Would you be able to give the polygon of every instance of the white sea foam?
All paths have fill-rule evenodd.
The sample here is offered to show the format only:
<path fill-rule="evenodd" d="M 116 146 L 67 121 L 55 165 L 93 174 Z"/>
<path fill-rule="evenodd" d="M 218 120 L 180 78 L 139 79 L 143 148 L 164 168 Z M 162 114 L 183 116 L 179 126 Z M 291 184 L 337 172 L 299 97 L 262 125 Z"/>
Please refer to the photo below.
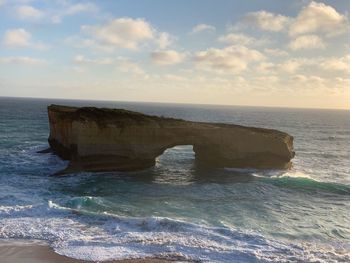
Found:
<path fill-rule="evenodd" d="M 271 178 L 281 178 L 285 177 L 298 178 L 302 178 L 313 179 L 310 175 L 304 172 L 295 170 L 294 169 L 285 171 L 284 170 L 266 169 L 243 168 L 242 168 L 223 168 L 227 171 L 246 174 L 249 174 L 256 177 Z"/>
<path fill-rule="evenodd" d="M 11 213 L 20 211 L 29 209 L 33 207 L 32 205 L 25 205 L 23 206 L 19 205 L 15 205 L 13 206 L 0 206 L 0 215 L 5 216 L 3 215 L 8 214 L 10 215 Z"/>
<path fill-rule="evenodd" d="M 320 250 L 308 251 L 307 247 L 297 246 L 266 238 L 259 234 L 239 231 L 228 227 L 213 227 L 206 225 L 201 225 L 173 219 L 157 217 L 144 218 L 136 217 L 122 217 L 106 213 L 102 215 L 85 214 L 78 210 L 62 206 L 49 200 L 48 204 L 35 206 L 31 205 L 8 207 L 0 207 L 0 238 L 16 238 L 37 239 L 47 241 L 57 253 L 70 257 L 86 260 L 98 261 L 114 259 L 139 258 L 146 257 L 174 258 L 182 260 L 198 260 L 204 262 L 232 262 L 232 258 L 237 262 L 269 262 L 277 261 L 281 262 L 306 261 L 310 259 L 322 259 Z M 336 256 L 343 260 L 349 256 L 344 253 Z"/>
<path fill-rule="evenodd" d="M 300 171 L 290 170 L 292 171 L 288 171 L 280 175 L 273 175 L 272 178 L 281 178 L 285 177 L 296 178 L 303 178 L 310 179 L 314 180 L 314 178 L 313 178 L 308 174 Z"/>

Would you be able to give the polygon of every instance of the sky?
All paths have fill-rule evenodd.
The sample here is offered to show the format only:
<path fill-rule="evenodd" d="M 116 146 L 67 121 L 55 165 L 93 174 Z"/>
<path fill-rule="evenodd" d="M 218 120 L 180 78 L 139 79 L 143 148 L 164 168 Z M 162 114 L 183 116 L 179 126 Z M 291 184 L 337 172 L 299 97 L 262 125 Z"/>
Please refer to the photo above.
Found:
<path fill-rule="evenodd" d="M 102 100 L 186 103 L 286 107 L 350 109 L 350 0 L 324 0 L 320 1 L 298 0 L 167 0 L 124 0 L 84 1 L 62 0 L 0 0 L 0 96 Z"/>

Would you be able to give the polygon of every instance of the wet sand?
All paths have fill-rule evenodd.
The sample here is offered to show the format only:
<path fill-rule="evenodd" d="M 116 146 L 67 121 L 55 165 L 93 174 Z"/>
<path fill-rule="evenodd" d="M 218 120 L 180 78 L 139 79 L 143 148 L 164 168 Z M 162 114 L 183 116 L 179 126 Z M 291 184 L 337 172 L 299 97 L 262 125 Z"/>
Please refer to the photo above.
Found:
<path fill-rule="evenodd" d="M 22 244 L 18 242 L 10 243 L 12 242 L 0 242 L 0 263 L 13 263 L 17 262 L 26 263 L 85 263 L 91 263 L 91 261 L 85 261 L 73 259 L 60 255 L 54 252 L 51 248 L 46 245 L 42 244 Z M 121 260 L 105 261 L 102 263 L 159 263 L 180 262 L 178 261 L 172 261 L 156 259 L 148 258 L 150 259 L 139 259 Z"/>

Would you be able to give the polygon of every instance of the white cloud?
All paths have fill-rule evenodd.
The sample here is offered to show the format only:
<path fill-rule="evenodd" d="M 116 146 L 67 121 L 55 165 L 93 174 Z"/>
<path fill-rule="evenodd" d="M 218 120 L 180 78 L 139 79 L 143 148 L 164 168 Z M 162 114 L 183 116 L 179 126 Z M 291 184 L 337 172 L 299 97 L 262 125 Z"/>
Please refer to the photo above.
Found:
<path fill-rule="evenodd" d="M 30 44 L 31 39 L 31 35 L 29 32 L 22 28 L 17 28 L 19 29 L 15 29 L 7 30 L 4 35 L 3 39 L 3 43 L 5 46 L 12 47 L 28 47 Z"/>
<path fill-rule="evenodd" d="M 264 59 L 264 55 L 258 51 L 253 49 L 249 49 L 245 47 L 241 46 L 230 46 L 222 49 L 212 48 L 205 51 L 197 52 L 195 56 L 195 61 L 200 64 L 207 66 L 215 70 L 223 71 L 227 71 L 240 72 L 246 70 L 249 63 L 256 61 L 260 61 Z"/>
<path fill-rule="evenodd" d="M 347 23 L 347 17 L 337 12 L 334 8 L 323 3 L 319 3 L 312 1 L 308 6 L 304 7 L 297 17 L 291 25 L 289 30 L 289 34 L 293 36 L 294 35 L 311 33 L 318 32 L 324 33 L 327 35 L 333 35 L 345 31 L 348 26 Z"/>
<path fill-rule="evenodd" d="M 123 18 L 115 19 L 104 25 L 98 26 L 82 26 L 83 31 L 91 35 L 96 42 L 102 45 L 113 47 L 116 47 L 128 49 L 135 50 L 139 49 L 140 45 L 145 44 L 151 42 L 158 44 L 160 48 L 165 48 L 169 46 L 172 42 L 172 38 L 169 33 L 163 32 L 158 32 L 146 21 L 142 19 Z"/>
<path fill-rule="evenodd" d="M 307 49 L 323 49 L 325 48 L 325 44 L 324 42 L 319 36 L 315 35 L 301 35 L 303 36 L 299 36 L 289 44 L 289 48 L 294 49 L 292 50 Z"/>
<path fill-rule="evenodd" d="M 173 74 L 165 74 L 164 77 L 165 80 L 176 81 L 187 81 L 188 79 L 182 76 Z"/>
<path fill-rule="evenodd" d="M 327 72 L 327 75 L 335 73 L 342 74 L 346 73 L 346 74 L 350 73 L 350 55 L 342 57 L 332 57 L 328 58 L 324 57 L 310 58 L 298 58 L 288 59 L 279 63 L 265 62 L 260 63 L 257 67 L 258 72 L 263 73 L 275 74 L 279 74 L 282 72 L 290 73 L 302 72 L 306 71 L 313 74 L 320 71 L 321 69 Z"/>
<path fill-rule="evenodd" d="M 280 49 L 275 49 L 267 48 L 263 51 L 266 53 L 273 56 L 279 57 L 288 56 L 288 52 L 285 51 Z"/>
<path fill-rule="evenodd" d="M 144 77 L 146 80 L 149 76 L 147 74 L 138 64 L 127 59 L 119 59 L 118 62 L 118 69 L 122 72 L 126 73 L 130 73 L 138 75 Z"/>
<path fill-rule="evenodd" d="M 232 45 L 236 44 L 247 45 L 253 44 L 256 39 L 240 33 L 230 33 L 230 34 L 219 37 L 218 41 L 220 42 L 227 43 Z"/>
<path fill-rule="evenodd" d="M 267 74 L 281 74 L 281 72 L 290 73 L 288 74 L 294 73 L 303 68 L 306 66 L 311 66 L 317 64 L 317 63 L 315 59 L 295 58 L 293 59 L 288 59 L 279 63 L 265 62 L 260 63 L 257 67 L 257 71 L 260 73 Z"/>
<path fill-rule="evenodd" d="M 288 23 L 290 19 L 287 17 L 282 15 L 276 14 L 271 13 L 266 11 L 260 11 L 256 12 L 252 12 L 245 15 L 243 19 L 243 23 L 256 27 L 257 27 L 263 30 L 276 32 L 281 31 L 285 28 Z"/>
<path fill-rule="evenodd" d="M 214 31 L 217 29 L 214 26 L 206 24 L 199 24 L 197 25 L 192 29 L 191 34 L 194 34 L 199 33 L 205 31 Z"/>
<path fill-rule="evenodd" d="M 295 81 L 302 82 L 306 82 L 308 79 L 308 77 L 304 75 L 300 74 L 299 74 L 292 76 L 292 79 Z"/>
<path fill-rule="evenodd" d="M 3 45 L 9 48 L 32 48 L 41 50 L 45 50 L 49 47 L 39 42 L 34 42 L 33 43 L 31 34 L 29 32 L 22 28 L 18 28 L 16 29 L 10 29 L 6 31 L 5 32 L 2 43 L 3 43 Z"/>
<path fill-rule="evenodd" d="M 118 70 L 124 73 L 130 73 L 134 74 L 141 75 L 145 78 L 149 77 L 148 76 L 145 72 L 137 63 L 133 62 L 128 59 L 124 58 L 119 58 L 115 59 L 109 58 L 88 58 L 83 55 L 77 55 L 73 58 L 73 62 L 80 65 L 112 65 L 117 66 Z M 81 71 L 80 67 L 77 69 Z"/>
<path fill-rule="evenodd" d="M 323 61 L 322 62 L 318 64 L 322 69 L 332 71 L 336 71 L 346 73 L 350 73 L 350 55 L 347 56 L 339 58 L 331 58 L 323 59 Z"/>
<path fill-rule="evenodd" d="M 218 39 L 219 42 L 226 43 L 232 45 L 241 45 L 246 46 L 253 45 L 257 46 L 262 45 L 269 43 L 269 40 L 265 39 L 259 39 L 240 33 L 229 33 L 229 34 L 221 36 Z"/>
<path fill-rule="evenodd" d="M 15 8 L 15 14 L 19 19 L 26 20 L 32 20 L 37 21 L 39 20 L 50 21 L 53 23 L 61 23 L 63 18 L 67 16 L 72 16 L 84 13 L 89 14 L 99 14 L 99 8 L 95 4 L 87 2 L 88 3 L 82 3 L 72 4 L 66 1 L 58 1 L 53 5 L 44 9 L 39 9 L 28 4 L 32 1 L 21 1 L 22 5 Z"/>
<path fill-rule="evenodd" d="M 181 63 L 185 58 L 187 56 L 183 53 L 180 53 L 174 50 L 167 50 L 163 51 L 159 51 L 153 52 L 151 54 L 151 60 L 155 63 L 161 65 L 169 65 Z"/>
<path fill-rule="evenodd" d="M 322 33 L 327 36 L 333 36 L 350 30 L 350 26 L 349 21 L 346 15 L 340 13 L 331 6 L 319 2 L 311 1 L 308 5 L 303 8 L 295 18 L 284 16 L 280 14 L 276 14 L 266 11 L 262 11 L 247 13 L 243 18 L 240 23 L 233 27 L 237 29 L 243 25 L 248 25 L 262 29 L 262 30 L 278 32 L 288 28 L 289 36 L 294 36 L 306 34 L 311 34 Z"/>
<path fill-rule="evenodd" d="M 318 76 L 313 75 L 309 76 L 301 75 L 303 74 L 297 74 L 299 75 L 292 76 L 292 79 L 297 82 L 303 83 L 305 86 L 303 87 L 312 88 L 323 88 L 325 85 L 325 79 Z"/>
<path fill-rule="evenodd" d="M 332 82 L 334 88 L 343 89 L 341 90 L 348 89 L 350 85 L 350 78 L 346 78 L 336 77 L 333 82 L 333 84 Z"/>
<path fill-rule="evenodd" d="M 16 14 L 18 18 L 25 20 L 38 20 L 44 17 L 44 12 L 43 12 L 40 10 L 28 5 L 23 5 L 16 8 Z"/>
<path fill-rule="evenodd" d="M 9 64 L 24 65 L 42 65 L 46 63 L 46 61 L 41 59 L 33 58 L 24 56 L 22 57 L 1 57 L 0 60 L 1 63 Z"/>
<path fill-rule="evenodd" d="M 87 48 L 99 51 L 107 52 L 111 52 L 115 49 L 111 46 L 110 46 L 99 43 L 93 39 L 88 38 L 84 38 L 77 36 L 71 36 L 64 39 L 64 43 L 67 45 L 72 46 L 72 47 L 82 49 Z"/>
<path fill-rule="evenodd" d="M 88 64 L 105 65 L 109 65 L 114 63 L 114 61 L 113 60 L 109 58 L 93 59 L 86 58 L 86 57 L 82 55 L 78 55 L 74 57 L 73 61 L 78 64 Z"/>
<path fill-rule="evenodd" d="M 257 68 L 258 72 L 264 74 L 270 74 L 274 72 L 276 68 L 276 65 L 274 63 L 268 62 L 263 62 L 261 63 L 257 66 Z"/>
<path fill-rule="evenodd" d="M 87 2 L 88 3 L 83 3 L 71 4 L 65 1 L 64 0 L 61 4 L 64 6 L 58 6 L 57 10 L 51 10 L 47 13 L 51 13 L 50 18 L 51 18 L 51 22 L 57 24 L 62 22 L 62 18 L 66 16 L 72 16 L 84 13 L 89 14 L 96 14 L 99 12 L 99 8 L 95 4 Z"/>
<path fill-rule="evenodd" d="M 279 82 L 279 78 L 276 76 L 260 76 L 262 77 L 257 77 L 256 80 L 258 83 L 257 85 L 259 85 L 259 83 L 264 83 L 264 84 L 268 83 L 270 84 L 274 84 L 278 82 Z"/>
<path fill-rule="evenodd" d="M 64 12 L 65 15 L 74 15 L 80 13 L 94 13 L 98 12 L 99 9 L 98 8 L 95 4 L 91 3 L 77 3 L 79 4 L 75 4 L 68 6 Z"/>
<path fill-rule="evenodd" d="M 167 48 L 168 47 L 172 44 L 173 40 L 173 37 L 169 34 L 165 32 L 161 32 L 163 33 L 160 33 L 157 41 L 160 48 L 163 49 Z"/>
<path fill-rule="evenodd" d="M 113 46 L 129 49 L 138 49 L 140 43 L 144 41 L 150 40 L 154 38 L 154 30 L 150 24 L 144 20 L 140 19 L 124 18 L 120 18 L 114 20 L 107 24 L 102 26 L 83 26 L 82 29 L 92 35 L 95 39 L 103 44 Z"/>
<path fill-rule="evenodd" d="M 293 73 L 297 71 L 303 64 L 303 62 L 297 59 L 290 59 L 292 60 L 288 60 L 280 64 L 279 67 L 282 71 L 284 71 L 288 73 Z"/>

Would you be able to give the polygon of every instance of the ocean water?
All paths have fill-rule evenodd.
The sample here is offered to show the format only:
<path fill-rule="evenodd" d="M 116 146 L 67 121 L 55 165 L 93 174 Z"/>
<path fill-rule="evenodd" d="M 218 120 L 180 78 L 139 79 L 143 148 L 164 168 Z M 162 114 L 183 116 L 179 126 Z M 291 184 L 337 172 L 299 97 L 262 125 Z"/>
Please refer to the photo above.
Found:
<path fill-rule="evenodd" d="M 232 107 L 76 101 L 0 98 L 0 238 L 4 240 L 41 240 L 50 245 L 57 253 L 79 259 L 99 261 L 103 260 L 148 257 L 154 257 L 202 262 L 350 262 L 350 111 L 258 108 L 252 107 Z M 52 154 L 40 154 L 36 152 L 48 147 L 47 140 L 49 131 L 46 107 L 52 103 L 79 106 L 100 106 L 129 109 L 146 113 L 199 121 L 222 122 L 278 129 L 294 135 L 296 155 L 293 168 L 289 171 L 242 169 L 219 169 L 205 170 L 195 167 L 192 146 L 178 146 L 168 150 L 158 159 L 155 167 L 141 172 L 123 173 L 80 173 L 62 177 L 50 176 L 68 164 Z"/>

